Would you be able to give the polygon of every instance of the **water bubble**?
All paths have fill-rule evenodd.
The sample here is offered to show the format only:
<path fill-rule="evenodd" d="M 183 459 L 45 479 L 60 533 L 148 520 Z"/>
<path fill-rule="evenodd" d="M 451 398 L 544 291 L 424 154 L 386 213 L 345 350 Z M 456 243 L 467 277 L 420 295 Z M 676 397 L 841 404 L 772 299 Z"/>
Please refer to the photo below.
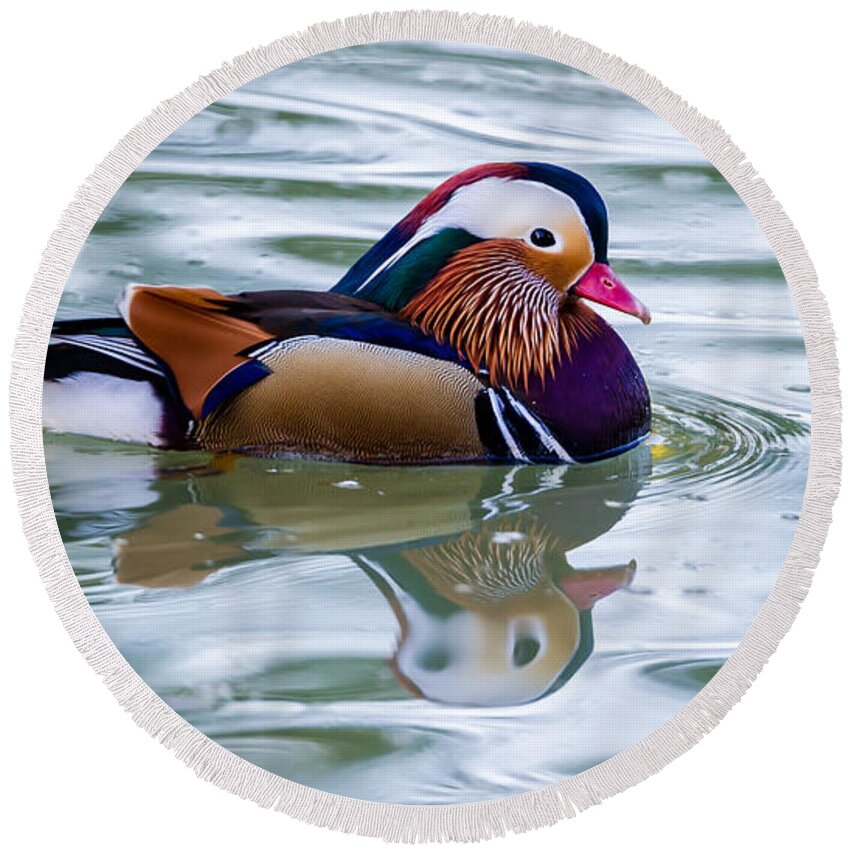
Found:
<path fill-rule="evenodd" d="M 525 539 L 526 535 L 520 532 L 512 531 L 500 531 L 492 534 L 491 537 L 492 542 L 496 544 L 506 544 L 519 542 Z"/>

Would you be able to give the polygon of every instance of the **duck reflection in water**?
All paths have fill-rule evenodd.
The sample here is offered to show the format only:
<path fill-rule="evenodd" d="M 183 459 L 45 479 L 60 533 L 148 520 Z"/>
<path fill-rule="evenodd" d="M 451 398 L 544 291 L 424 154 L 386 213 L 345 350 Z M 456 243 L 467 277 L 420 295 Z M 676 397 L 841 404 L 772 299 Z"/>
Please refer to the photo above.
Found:
<path fill-rule="evenodd" d="M 588 658 L 593 646 L 591 611 L 594 602 L 631 583 L 636 564 L 587 571 L 572 570 L 558 544 L 534 526 L 519 522 L 487 524 L 480 530 L 434 546 L 404 551 L 382 563 L 361 557 L 357 561 L 381 589 L 393 609 L 400 625 L 400 640 L 390 665 L 399 681 L 413 694 L 435 702 L 474 706 L 515 705 L 535 700 L 565 684 Z"/>
<path fill-rule="evenodd" d="M 398 682 L 412 695 L 439 703 L 463 706 L 519 705 L 539 699 L 564 686 L 589 658 L 593 648 L 592 606 L 631 583 L 637 565 L 626 556 L 618 565 L 592 569 L 575 568 L 567 554 L 607 533 L 625 515 L 651 469 L 650 450 L 642 448 L 609 461 L 585 467 L 481 467 L 405 469 L 350 467 L 351 480 L 341 480 L 339 465 L 299 464 L 277 474 L 261 474 L 256 457 L 216 461 L 213 466 L 190 470 L 160 470 L 157 483 L 162 511 L 141 526 L 127 531 L 116 541 L 114 563 L 118 582 L 152 587 L 189 587 L 221 567 L 276 555 L 343 554 L 361 569 L 383 594 L 398 623 L 397 646 L 387 662 Z"/>

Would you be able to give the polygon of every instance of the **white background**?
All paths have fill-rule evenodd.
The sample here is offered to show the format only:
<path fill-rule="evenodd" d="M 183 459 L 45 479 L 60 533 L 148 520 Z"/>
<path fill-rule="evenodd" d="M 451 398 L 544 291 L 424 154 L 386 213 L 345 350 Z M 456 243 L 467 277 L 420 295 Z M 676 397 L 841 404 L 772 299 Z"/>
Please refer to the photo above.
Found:
<path fill-rule="evenodd" d="M 222 848 L 308 844 L 320 848 L 378 847 L 380 842 L 318 830 L 233 797 L 202 781 L 132 722 L 77 653 L 52 610 L 21 536 L 4 449 L 1 470 L 3 581 L 0 596 L 0 784 L 0 837 L 8 847 Z M 6 6 L 2 28 L 2 61 L 0 191 L 3 306 L 0 313 L 3 370 L 7 365 L 23 299 L 45 242 L 74 191 L 116 141 L 159 102 L 234 55 L 324 19 L 394 7 L 393 3 L 314 0 L 291 9 L 280 1 L 148 0 L 142 4 L 84 1 Z M 643 67 L 722 125 L 751 157 L 802 234 L 831 305 L 845 364 L 849 358 L 847 119 L 846 24 L 838 19 L 840 4 L 819 0 L 801 4 L 623 2 L 592 0 L 536 4 L 444 0 L 434 6 L 521 16 L 578 36 Z M 557 827 L 499 841 L 513 848 L 634 845 L 666 848 L 839 846 L 846 840 L 847 766 L 846 612 L 850 583 L 845 555 L 850 539 L 845 492 L 809 598 L 794 627 L 751 691 L 708 738 L 654 778 Z"/>

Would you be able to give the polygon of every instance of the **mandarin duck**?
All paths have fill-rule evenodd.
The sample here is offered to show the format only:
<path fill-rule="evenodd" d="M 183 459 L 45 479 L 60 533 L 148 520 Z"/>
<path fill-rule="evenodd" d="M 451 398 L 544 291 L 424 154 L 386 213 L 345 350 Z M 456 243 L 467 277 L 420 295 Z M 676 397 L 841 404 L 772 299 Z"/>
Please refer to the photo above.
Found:
<path fill-rule="evenodd" d="M 224 295 L 212 290 L 130 284 L 117 305 L 121 318 L 57 321 L 47 355 L 42 418 L 47 429 L 171 448 L 297 455 L 372 463 L 510 462 L 581 463 L 621 453 L 645 439 L 650 427 L 650 398 L 643 376 L 623 340 L 587 303 L 595 302 L 649 322 L 649 313 L 608 266 L 608 215 L 602 197 L 586 178 L 552 164 L 515 162 L 480 165 L 457 174 L 433 190 L 350 268 L 331 291 L 280 290 Z"/>

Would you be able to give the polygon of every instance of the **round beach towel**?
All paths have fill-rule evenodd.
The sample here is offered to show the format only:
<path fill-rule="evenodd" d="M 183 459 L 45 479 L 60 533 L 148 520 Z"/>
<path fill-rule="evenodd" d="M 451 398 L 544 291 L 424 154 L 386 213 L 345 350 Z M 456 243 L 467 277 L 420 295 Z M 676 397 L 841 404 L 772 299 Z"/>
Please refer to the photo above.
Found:
<path fill-rule="evenodd" d="M 695 743 L 742 694 L 788 626 L 808 585 L 836 489 L 837 375 L 829 319 L 800 240 L 776 201 L 721 130 L 639 70 L 569 37 L 499 19 L 438 13 L 399 13 L 325 24 L 238 58 L 165 103 L 122 140 L 77 197 L 52 238 L 29 298 L 13 379 L 13 446 L 25 525 L 54 603 L 71 636 L 136 720 L 217 785 L 310 822 L 397 840 L 478 838 L 553 822 L 639 781 Z"/>

